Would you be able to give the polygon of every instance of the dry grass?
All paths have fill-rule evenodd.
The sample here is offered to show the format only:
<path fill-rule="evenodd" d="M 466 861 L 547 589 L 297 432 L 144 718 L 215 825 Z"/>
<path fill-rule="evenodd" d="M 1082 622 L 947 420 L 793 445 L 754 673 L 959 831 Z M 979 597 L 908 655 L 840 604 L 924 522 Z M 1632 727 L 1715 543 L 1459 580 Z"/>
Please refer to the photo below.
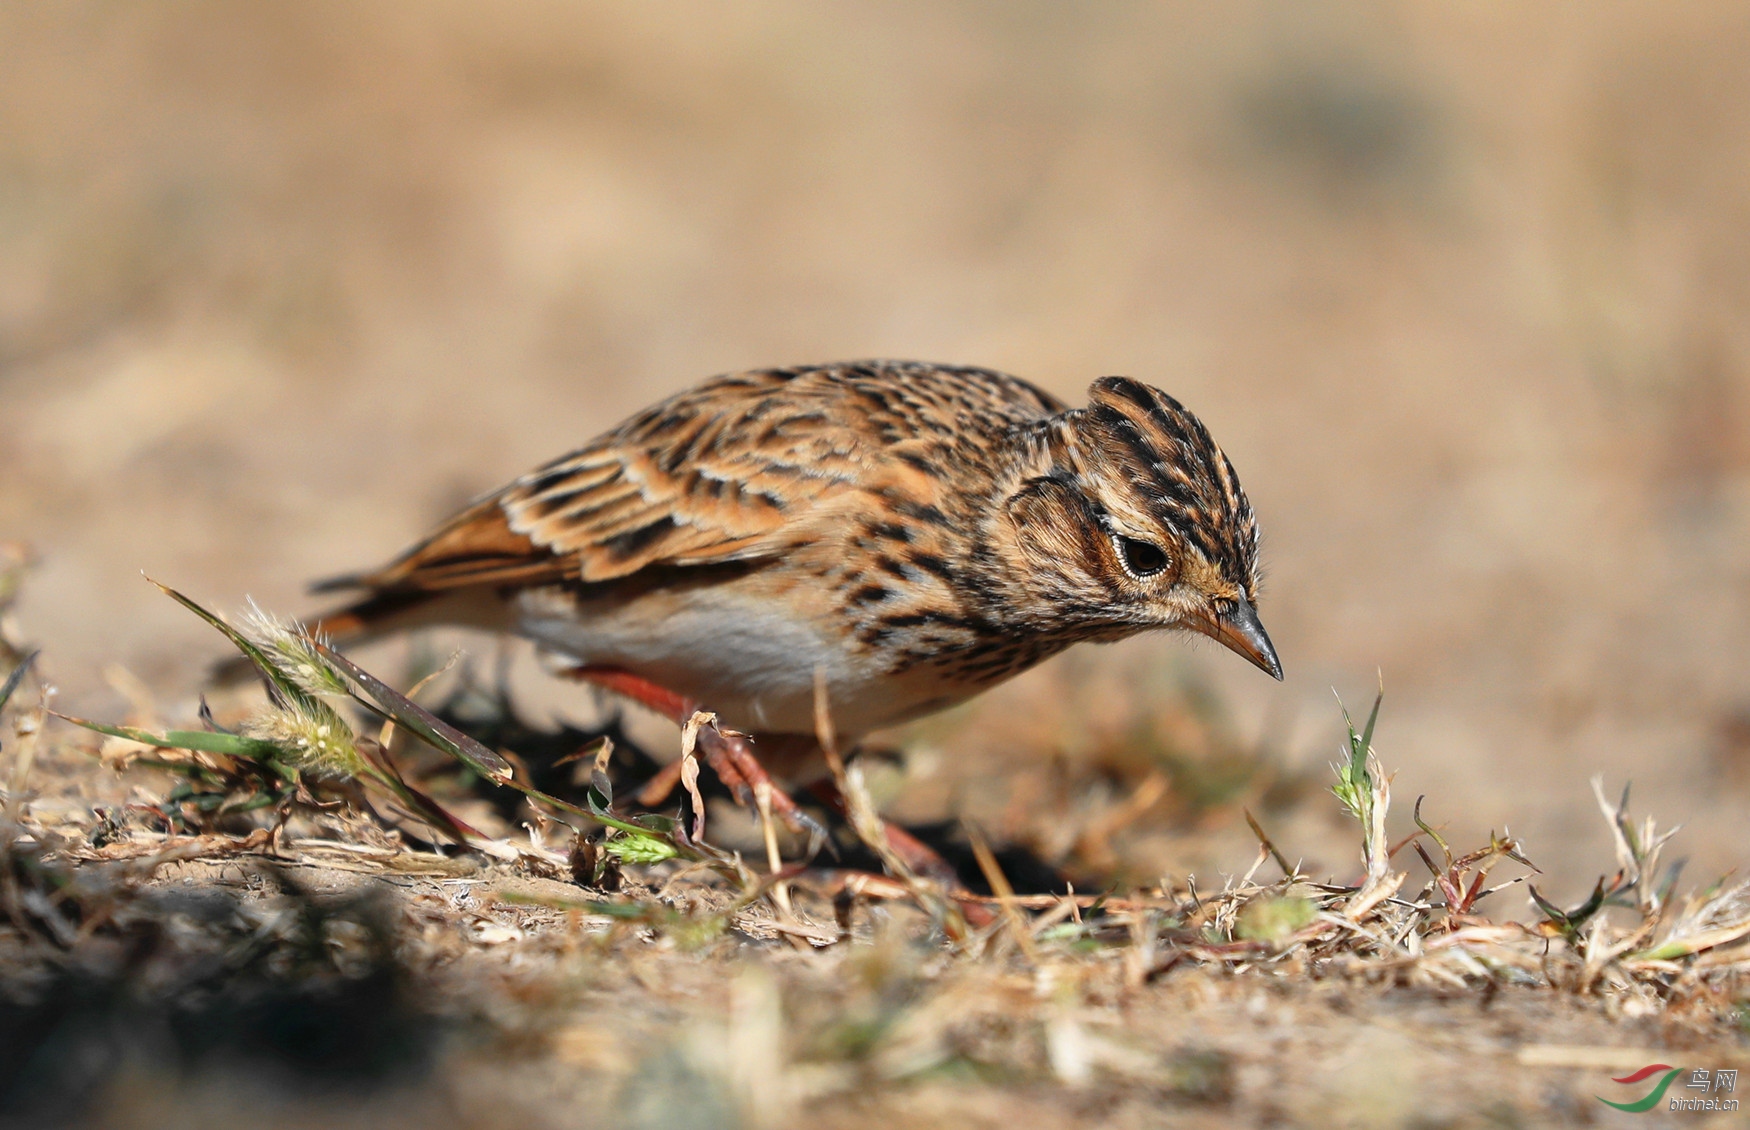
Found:
<path fill-rule="evenodd" d="M 1304 875 L 1250 814 L 1259 849 L 1217 887 L 1173 878 L 1096 893 L 1016 894 L 974 828 L 973 854 L 994 895 L 959 894 L 912 873 L 886 849 L 858 761 L 834 765 L 852 817 L 839 833 L 848 865 L 796 859 L 775 874 L 688 832 L 701 800 L 666 818 L 614 806 L 612 743 L 489 750 L 282 623 L 258 615 L 235 640 L 257 658 L 274 689 L 231 733 L 207 711 L 197 732 L 99 725 L 112 735 L 96 749 L 69 727 L 45 733 L 50 691 L 22 673 L 10 708 L 0 908 L 5 914 L 4 1108 L 15 1118 L 111 1126 L 252 1119 L 422 1125 L 807 1125 L 1052 1123 L 1546 1125 L 1615 1114 L 1588 1096 L 1613 1091 L 1606 1074 L 1655 1062 L 1729 1068 L 1745 1058 L 1750 896 L 1735 880 L 1683 895 L 1660 859 L 1671 836 L 1598 793 L 1618 856 L 1584 905 L 1511 920 L 1504 900 L 1536 870 L 1510 836 L 1459 853 L 1416 811 L 1417 834 L 1393 845 L 1385 833 L 1393 792 L 1370 741 L 1379 708 L 1348 739 L 1330 792 L 1353 821 L 1358 860 L 1350 882 Z M 577 783 L 568 799 L 532 787 L 564 764 Z M 305 739 L 320 708 L 325 740 L 347 755 L 314 758 Z M 860 841 L 884 875 L 848 867 Z M 398 722 L 367 737 L 356 719 Z"/>

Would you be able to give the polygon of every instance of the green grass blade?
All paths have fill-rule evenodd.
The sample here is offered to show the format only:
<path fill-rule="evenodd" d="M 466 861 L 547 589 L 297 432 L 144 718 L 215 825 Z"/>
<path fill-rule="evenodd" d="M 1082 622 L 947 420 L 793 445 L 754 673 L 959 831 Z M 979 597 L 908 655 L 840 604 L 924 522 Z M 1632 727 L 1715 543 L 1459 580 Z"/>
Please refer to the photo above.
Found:
<path fill-rule="evenodd" d="M 318 653 L 357 685 L 362 694 L 354 694 L 361 704 L 394 721 L 399 726 L 436 749 L 456 758 L 493 783 L 514 789 L 562 812 L 587 819 L 631 834 L 658 838 L 689 860 L 698 856 L 672 839 L 672 821 L 652 815 L 629 820 L 612 815 L 592 794 L 587 809 L 515 780 L 511 767 L 502 757 L 472 737 L 456 729 L 327 645 L 313 641 Z M 403 781 L 394 785 L 397 791 L 408 790 L 428 809 L 440 813 L 453 823 L 461 823 Z"/>
<path fill-rule="evenodd" d="M 358 747 L 367 767 L 364 777 L 387 790 L 418 817 L 459 844 L 468 845 L 471 840 L 488 838 L 481 832 L 452 814 L 433 797 L 409 783 L 384 750 L 373 743 L 363 742 Z"/>
<path fill-rule="evenodd" d="M 80 727 L 110 736 L 131 740 L 158 748 L 179 749 L 225 755 L 277 766 L 284 752 L 275 743 L 222 732 L 172 730 L 160 735 L 131 727 L 109 725 L 51 711 L 57 717 Z"/>
<path fill-rule="evenodd" d="M 1362 756 L 1364 760 L 1367 751 L 1371 749 L 1372 738 L 1383 699 L 1383 689 L 1377 695 L 1361 737 Z"/>
<path fill-rule="evenodd" d="M 311 701 L 311 697 L 283 674 L 263 650 L 218 616 L 179 592 L 147 576 L 150 583 L 194 613 L 223 634 L 252 662 L 274 690 L 287 702 L 304 703 Z"/>
<path fill-rule="evenodd" d="M 1420 807 L 1425 796 L 1418 795 L 1413 810 L 1413 820 L 1417 827 L 1431 838 L 1442 850 L 1448 866 L 1452 865 L 1453 855 L 1444 838 L 1431 826 L 1424 821 L 1420 814 Z"/>
<path fill-rule="evenodd" d="M 511 767 L 501 756 L 477 740 L 461 732 L 324 643 L 311 641 L 318 653 L 358 687 L 354 697 L 367 708 L 383 716 L 427 744 L 463 762 L 490 782 L 514 789 L 535 800 L 567 814 L 582 817 L 629 834 L 656 839 L 685 858 L 694 859 L 699 856 L 672 837 L 673 821 L 656 815 L 624 819 L 607 811 L 605 799 L 591 794 L 587 809 L 515 780 Z M 479 835 L 394 774 L 394 779 L 385 782 L 407 802 L 473 835 Z"/>
<path fill-rule="evenodd" d="M 4 685 L 0 687 L 0 710 L 4 707 L 21 682 L 38 656 L 41 652 L 33 652 L 26 656 L 23 660 L 7 679 Z"/>
<path fill-rule="evenodd" d="M 496 783 L 514 785 L 511 767 L 502 757 L 478 741 L 459 731 L 325 644 L 312 640 L 313 645 L 321 655 L 362 689 L 361 702 L 374 707 L 402 727 L 437 749 L 459 759 L 484 777 Z"/>
<path fill-rule="evenodd" d="M 423 819 L 461 844 L 466 845 L 472 840 L 487 838 L 484 834 L 451 813 L 432 797 L 409 783 L 403 778 L 395 776 L 380 781 Z"/>

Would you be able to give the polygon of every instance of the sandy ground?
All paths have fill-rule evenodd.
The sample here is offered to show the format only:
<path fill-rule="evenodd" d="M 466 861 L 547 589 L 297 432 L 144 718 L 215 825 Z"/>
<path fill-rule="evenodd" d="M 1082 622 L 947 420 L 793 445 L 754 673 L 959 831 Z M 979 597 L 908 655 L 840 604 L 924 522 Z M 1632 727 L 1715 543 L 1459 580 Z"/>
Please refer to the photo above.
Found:
<path fill-rule="evenodd" d="M 466 875 L 377 874 L 297 866 L 282 871 L 317 899 L 386 895 L 407 926 L 415 993 L 380 1001 L 381 1009 L 333 1041 L 362 1062 L 376 1049 L 381 1067 L 288 1073 L 246 1058 L 220 1056 L 187 1079 L 153 1069 L 164 1047 L 132 1047 L 136 1068 L 106 1082 L 84 1126 L 276 1126 L 639 1127 L 1085 1126 L 1504 1127 L 1643 1125 L 1642 1116 L 1607 1109 L 1598 1096 L 1631 1102 L 1652 1088 L 1610 1082 L 1654 1062 L 1683 1067 L 1675 1098 L 1694 1068 L 1740 1070 L 1750 1064 L 1746 1044 L 1696 1010 L 1625 1008 L 1622 999 L 1510 986 L 1488 991 L 1383 980 L 1236 974 L 1190 966 L 1128 984 L 1120 964 L 1048 948 L 1040 959 L 954 959 L 906 939 L 902 926 L 858 924 L 859 943 L 819 950 L 787 946 L 758 915 L 721 935 L 617 927 L 602 918 L 528 904 L 576 904 L 577 887 L 489 868 Z M 192 912 L 229 893 L 256 907 L 274 904 L 271 888 L 251 860 L 173 865 L 161 870 L 154 897 Z M 1738 1126 L 1741 1113 L 1670 1112 L 1661 1102 L 1655 1125 Z M 357 939 L 331 930 L 328 945 L 342 955 Z"/>
<path fill-rule="evenodd" d="M 1607 913 L 1574 931 L 1512 909 L 1528 867 L 1502 858 L 1488 879 L 1501 890 L 1455 915 L 1455 891 L 1481 889 L 1464 871 L 1441 893 L 1404 850 L 1372 879 L 1338 886 L 1282 879 L 1260 852 L 1245 873 L 1149 882 L 1119 879 L 1156 845 L 1115 830 L 1110 808 L 1031 803 L 1033 815 L 1077 844 L 1064 866 L 1105 869 L 1110 893 L 1069 902 L 1066 889 L 1013 903 L 946 903 L 937 888 L 847 887 L 843 863 L 821 855 L 777 893 L 738 864 L 731 872 L 675 861 L 593 872 L 550 805 L 517 811 L 521 829 L 491 823 L 487 785 L 462 792 L 429 774 L 423 786 L 477 826 L 505 836 L 461 852 L 402 819 L 389 835 L 387 796 L 373 789 L 375 817 L 340 791 L 204 826 L 163 768 L 119 768 L 145 751 L 111 740 L 100 763 L 62 731 L 44 740 L 15 707 L 0 835 L 0 1127 L 360 1126 L 740 1128 L 1004 1125 L 1454 1127 L 1638 1125 L 1606 1104 L 1653 1096 L 1661 1115 L 1707 1125 L 1742 1125 L 1739 1109 L 1675 1112 L 1664 1104 L 1697 1096 L 1735 1102 L 1736 1089 L 1691 1093 L 1690 1080 L 1750 1066 L 1750 904 L 1745 894 L 1625 888 Z M 708 838 L 728 846 L 738 829 L 714 806 Z M 1069 777 L 1062 784 L 1084 800 L 1098 789 Z"/>

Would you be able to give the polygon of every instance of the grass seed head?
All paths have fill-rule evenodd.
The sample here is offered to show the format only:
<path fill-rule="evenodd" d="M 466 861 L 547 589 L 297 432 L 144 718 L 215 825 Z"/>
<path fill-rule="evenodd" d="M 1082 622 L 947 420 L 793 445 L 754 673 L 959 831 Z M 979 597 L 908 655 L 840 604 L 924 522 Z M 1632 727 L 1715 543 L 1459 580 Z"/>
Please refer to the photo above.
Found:
<path fill-rule="evenodd" d="M 625 833 L 608 840 L 602 845 L 603 849 L 622 863 L 647 864 L 662 862 L 676 857 L 679 853 L 674 846 L 656 837 L 634 833 Z"/>
<path fill-rule="evenodd" d="M 282 619 L 265 611 L 251 601 L 250 610 L 245 619 L 244 631 L 266 654 L 283 675 L 308 694 L 347 696 L 351 690 L 343 676 L 319 654 L 315 644 L 326 641 L 309 633 L 298 623 Z"/>
<path fill-rule="evenodd" d="M 337 711 L 318 701 L 285 708 L 270 708 L 246 722 L 241 730 L 245 736 L 271 742 L 280 747 L 286 763 L 316 777 L 327 779 L 349 779 L 364 773 L 367 766 L 358 749 L 356 735 Z"/>

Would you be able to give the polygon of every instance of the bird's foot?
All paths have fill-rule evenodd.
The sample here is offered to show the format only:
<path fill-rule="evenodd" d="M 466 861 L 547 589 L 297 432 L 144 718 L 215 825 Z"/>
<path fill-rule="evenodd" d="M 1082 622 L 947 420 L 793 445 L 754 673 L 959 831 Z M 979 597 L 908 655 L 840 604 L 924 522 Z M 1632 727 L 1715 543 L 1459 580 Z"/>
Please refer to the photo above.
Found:
<path fill-rule="evenodd" d="M 957 871 L 941 854 L 902 827 L 883 818 L 881 824 L 889 849 L 913 872 L 937 883 L 950 893 L 963 893 L 967 890 Z M 810 786 L 810 790 L 816 797 L 842 814 L 848 814 L 848 805 L 843 795 L 832 781 L 822 781 Z"/>
<path fill-rule="evenodd" d="M 826 829 L 798 805 L 792 797 L 775 783 L 753 752 L 752 742 L 746 734 L 717 727 L 714 723 L 700 728 L 697 742 L 707 763 L 743 807 L 758 807 L 757 800 L 761 793 L 769 789 L 769 809 L 794 834 L 807 836 L 809 856 L 813 856 L 829 841 Z"/>
<path fill-rule="evenodd" d="M 707 763 L 743 807 L 755 807 L 757 794 L 769 789 L 769 809 L 794 834 L 807 836 L 810 857 L 830 842 L 825 828 L 804 810 L 774 781 L 754 753 L 749 736 L 711 724 L 701 726 L 697 733 L 698 748 Z M 583 666 L 564 672 L 571 677 L 619 694 L 673 720 L 678 725 L 686 727 L 701 705 L 630 671 L 618 668 Z M 657 773 L 637 794 L 638 802 L 650 808 L 662 803 L 682 779 L 682 762 L 676 762 Z"/>

